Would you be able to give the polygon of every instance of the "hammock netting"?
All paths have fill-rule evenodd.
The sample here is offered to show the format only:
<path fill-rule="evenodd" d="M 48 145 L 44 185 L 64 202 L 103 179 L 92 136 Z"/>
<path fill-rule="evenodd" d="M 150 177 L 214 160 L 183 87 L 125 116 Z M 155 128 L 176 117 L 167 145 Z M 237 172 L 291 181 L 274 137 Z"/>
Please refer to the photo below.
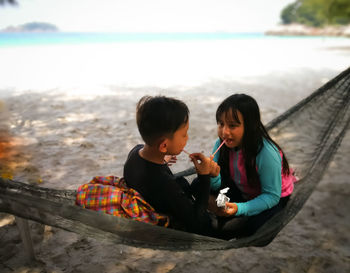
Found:
<path fill-rule="evenodd" d="M 12 214 L 27 219 L 99 239 L 122 244 L 157 249 L 178 250 L 215 250 L 255 246 L 264 246 L 270 243 L 283 228 L 301 209 L 316 186 L 321 179 L 338 148 L 349 126 L 350 118 L 350 67 L 343 72 L 287 111 L 273 120 L 266 126 L 271 136 L 282 147 L 291 165 L 295 169 L 300 180 L 295 185 L 295 189 L 286 207 L 263 225 L 256 233 L 251 236 L 227 241 L 199 235 L 156 226 L 80 208 L 74 205 L 76 191 L 50 189 L 34 186 L 19 182 L 0 178 L 0 211 Z M 192 168 L 176 175 L 189 175 L 194 173 Z"/>

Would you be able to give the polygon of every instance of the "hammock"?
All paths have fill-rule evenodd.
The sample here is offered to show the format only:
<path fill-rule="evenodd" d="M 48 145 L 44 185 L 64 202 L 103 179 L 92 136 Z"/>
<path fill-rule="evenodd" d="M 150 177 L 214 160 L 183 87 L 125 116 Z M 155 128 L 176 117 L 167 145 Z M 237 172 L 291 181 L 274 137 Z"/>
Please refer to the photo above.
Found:
<path fill-rule="evenodd" d="M 215 250 L 255 246 L 264 246 L 270 243 L 284 226 L 298 213 L 322 177 L 327 167 L 337 150 L 347 130 L 350 120 L 350 67 L 348 69 L 268 124 L 267 128 L 272 137 L 280 144 L 300 179 L 287 205 L 284 209 L 269 220 L 251 236 L 227 241 L 152 225 L 96 212 L 79 207 L 75 205 L 76 191 L 48 189 L 6 179 L 0 178 L 0 211 L 12 214 L 19 217 L 19 222 L 24 218 L 87 236 L 120 244 L 157 249 L 176 250 Z M 188 175 L 194 173 L 192 168 L 176 175 Z"/>

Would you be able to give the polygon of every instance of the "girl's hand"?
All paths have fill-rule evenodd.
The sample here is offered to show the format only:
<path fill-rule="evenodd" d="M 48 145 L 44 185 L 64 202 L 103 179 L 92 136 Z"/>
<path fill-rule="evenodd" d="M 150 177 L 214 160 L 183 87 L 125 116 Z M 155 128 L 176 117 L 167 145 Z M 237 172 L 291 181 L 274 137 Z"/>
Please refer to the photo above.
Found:
<path fill-rule="evenodd" d="M 215 169 L 217 165 L 217 163 L 212 160 L 208 157 L 205 156 L 201 153 L 192 153 L 194 154 L 190 154 L 190 157 L 195 166 L 197 173 L 201 175 L 207 175 L 211 173 L 211 170 Z"/>
<path fill-rule="evenodd" d="M 164 160 L 167 165 L 170 166 L 173 164 L 175 164 L 177 162 L 177 158 L 176 155 L 165 155 Z"/>
<path fill-rule="evenodd" d="M 238 209 L 238 207 L 236 203 L 232 203 L 226 202 L 225 211 L 229 216 L 232 216 L 236 214 Z"/>
<path fill-rule="evenodd" d="M 216 215 L 224 217 L 234 216 L 237 213 L 238 207 L 236 203 L 232 203 L 226 202 L 226 204 L 225 208 L 219 208 L 216 213 Z"/>

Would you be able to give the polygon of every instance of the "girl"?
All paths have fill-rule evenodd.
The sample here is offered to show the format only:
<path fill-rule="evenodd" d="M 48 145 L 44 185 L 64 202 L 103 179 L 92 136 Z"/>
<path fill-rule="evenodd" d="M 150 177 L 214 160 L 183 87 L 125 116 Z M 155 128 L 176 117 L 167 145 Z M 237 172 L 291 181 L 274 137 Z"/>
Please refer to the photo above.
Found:
<path fill-rule="evenodd" d="M 251 235 L 265 222 L 285 206 L 293 190 L 293 184 L 296 180 L 289 168 L 288 162 L 281 148 L 270 137 L 261 121 L 259 107 L 253 98 L 244 94 L 234 94 L 224 100 L 219 106 L 216 113 L 216 118 L 218 126 L 218 138 L 214 146 L 214 152 L 224 140 L 226 144 L 215 154 L 214 161 L 218 163 L 221 169 L 220 173 L 217 177 L 211 178 L 211 188 L 214 192 L 227 187 L 231 188 L 227 194 L 231 202 L 226 204 L 226 208 L 215 208 L 214 211 L 217 215 L 226 217 L 233 216 L 244 216 L 244 230 L 238 231 L 231 227 L 222 228 L 236 233 L 237 237 Z M 226 218 L 226 224 L 231 222 Z M 241 229 L 241 224 L 237 225 Z"/>

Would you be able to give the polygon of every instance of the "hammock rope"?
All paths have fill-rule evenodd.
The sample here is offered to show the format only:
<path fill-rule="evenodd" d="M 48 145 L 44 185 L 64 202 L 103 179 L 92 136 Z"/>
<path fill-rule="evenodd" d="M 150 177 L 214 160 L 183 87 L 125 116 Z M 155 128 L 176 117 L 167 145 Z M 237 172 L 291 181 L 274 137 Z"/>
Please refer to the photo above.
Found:
<path fill-rule="evenodd" d="M 74 205 L 76 191 L 48 189 L 6 179 L 0 178 L 0 211 L 12 214 L 22 218 L 36 221 L 46 225 L 53 226 L 87 236 L 122 244 L 157 249 L 178 250 L 214 250 L 236 248 L 251 246 L 264 246 L 270 243 L 277 235 L 293 218 L 303 206 L 322 177 L 338 148 L 349 127 L 350 119 L 350 67 L 309 96 L 270 122 L 266 127 L 271 135 L 282 148 L 287 156 L 291 166 L 295 169 L 300 179 L 286 207 L 268 221 L 252 236 L 226 241 L 218 239 L 151 225 L 88 210 Z M 193 174 L 194 168 L 176 174 L 185 176 Z"/>

